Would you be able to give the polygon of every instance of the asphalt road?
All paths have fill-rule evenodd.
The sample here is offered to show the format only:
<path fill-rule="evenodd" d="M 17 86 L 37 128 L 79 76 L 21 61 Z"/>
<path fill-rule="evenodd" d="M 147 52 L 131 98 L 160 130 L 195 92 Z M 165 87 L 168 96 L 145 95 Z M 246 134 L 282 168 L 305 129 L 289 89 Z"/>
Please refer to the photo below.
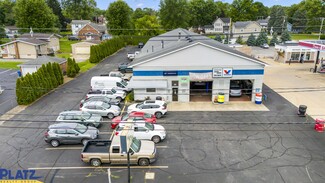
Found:
<path fill-rule="evenodd" d="M 325 169 L 324 164 L 325 141 L 324 134 L 313 131 L 313 122 L 310 118 L 298 117 L 296 113 L 297 109 L 283 98 L 265 86 L 263 91 L 269 96 L 265 104 L 271 111 L 264 112 L 170 112 L 163 118 L 157 121 L 167 129 L 167 139 L 157 145 L 158 155 L 157 161 L 150 167 L 131 166 L 132 182 L 190 182 L 279 182 L 324 182 Z M 124 62 L 126 54 L 131 48 L 128 47 L 104 61 L 88 72 L 71 81 L 29 107 L 10 122 L 6 122 L 0 129 L 0 155 L 1 168 L 6 168 L 11 170 L 44 168 L 36 170 L 36 176 L 41 176 L 40 180 L 47 182 L 108 182 L 106 169 L 110 168 L 112 175 L 112 182 L 127 182 L 127 171 L 126 166 L 117 166 L 105 164 L 99 168 L 90 167 L 80 160 L 80 145 L 68 145 L 60 146 L 61 149 L 53 149 L 43 141 L 43 135 L 47 127 L 57 116 L 62 110 L 77 109 L 80 101 L 85 95 L 89 87 L 90 77 L 115 69 L 119 62 Z M 110 131 L 107 124 L 100 128 L 101 133 L 100 138 L 108 138 Z M 154 173 L 154 180 L 145 179 L 146 173 Z M 10 125 L 15 128 L 3 128 Z"/>
<path fill-rule="evenodd" d="M 0 93 L 0 115 L 4 114 L 5 113 L 10 110 L 16 106 L 17 106 L 15 90 L 16 84 L 16 80 L 18 77 L 17 70 L 9 69 L 0 69 L 0 86 L 4 89 L 5 89 L 1 95 Z"/>

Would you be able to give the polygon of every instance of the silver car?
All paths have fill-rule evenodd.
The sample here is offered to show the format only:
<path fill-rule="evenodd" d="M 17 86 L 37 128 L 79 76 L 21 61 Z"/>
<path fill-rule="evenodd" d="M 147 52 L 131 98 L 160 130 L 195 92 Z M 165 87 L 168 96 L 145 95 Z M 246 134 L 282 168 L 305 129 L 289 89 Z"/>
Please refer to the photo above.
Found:
<path fill-rule="evenodd" d="M 78 144 L 82 143 L 84 145 L 86 144 L 88 140 L 95 139 L 98 137 L 98 130 L 94 127 L 88 127 L 84 125 L 77 123 L 57 123 L 59 124 L 54 124 L 49 126 L 44 138 L 45 142 L 50 143 L 53 147 L 57 147 L 61 144 Z"/>
<path fill-rule="evenodd" d="M 97 114 L 101 116 L 106 116 L 110 119 L 112 119 L 116 116 L 119 116 L 121 112 L 121 109 L 117 106 L 108 104 L 104 102 L 100 101 L 92 101 L 88 102 L 85 102 L 81 108 L 80 109 L 81 111 L 88 112 L 92 114 Z"/>
<path fill-rule="evenodd" d="M 231 84 L 230 87 L 230 91 L 229 95 L 232 97 L 238 97 L 242 96 L 242 90 L 238 84 Z"/>
<path fill-rule="evenodd" d="M 80 123 L 84 125 L 89 126 L 99 127 L 101 123 L 103 120 L 101 116 L 99 115 L 93 114 L 87 113 L 89 112 L 77 111 L 65 111 L 60 113 L 56 120 L 58 122 L 65 122 Z"/>

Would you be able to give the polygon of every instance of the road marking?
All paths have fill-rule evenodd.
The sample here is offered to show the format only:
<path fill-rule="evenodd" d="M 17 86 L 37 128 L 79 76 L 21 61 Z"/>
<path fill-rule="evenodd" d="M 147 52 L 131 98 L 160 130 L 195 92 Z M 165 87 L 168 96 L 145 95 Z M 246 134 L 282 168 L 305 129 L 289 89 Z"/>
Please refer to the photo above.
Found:
<path fill-rule="evenodd" d="M 308 176 L 311 182 L 313 182 L 309 173 L 307 166 L 305 168 Z"/>
<path fill-rule="evenodd" d="M 10 73 L 9 75 L 13 75 L 18 73 L 16 72 L 12 72 L 14 73 Z"/>
<path fill-rule="evenodd" d="M 11 70 L 12 69 L 10 69 L 0 72 L 0 74 L 2 74 Z"/>
<path fill-rule="evenodd" d="M 64 147 L 50 148 L 45 148 L 45 150 L 80 150 L 84 147 L 78 146 L 80 147 Z M 168 148 L 168 146 L 156 146 L 157 149 L 161 149 Z"/>
<path fill-rule="evenodd" d="M 129 167 L 125 166 L 101 166 L 99 167 L 88 166 L 84 167 L 41 167 L 27 168 L 30 170 L 65 170 L 82 169 L 94 169 L 103 168 L 108 169 L 106 168 L 115 169 L 126 169 Z M 151 169 L 155 168 L 160 169 L 166 169 L 169 167 L 167 166 L 130 166 L 131 169 Z"/>

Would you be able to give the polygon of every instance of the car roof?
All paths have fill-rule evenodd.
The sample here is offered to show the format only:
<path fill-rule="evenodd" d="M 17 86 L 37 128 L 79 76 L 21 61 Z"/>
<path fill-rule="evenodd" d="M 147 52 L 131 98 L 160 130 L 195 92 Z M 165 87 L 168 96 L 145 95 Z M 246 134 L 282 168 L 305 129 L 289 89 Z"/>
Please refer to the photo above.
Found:
<path fill-rule="evenodd" d="M 130 116 L 142 116 L 146 114 L 147 113 L 143 112 L 139 111 L 140 112 L 133 112 L 128 115 Z M 148 112 L 148 114 L 149 114 L 149 113 Z M 150 113 L 150 115 L 151 115 L 151 114 Z"/>
<path fill-rule="evenodd" d="M 91 105 L 95 105 L 99 106 L 103 105 L 104 102 L 100 101 L 88 101 L 84 103 L 84 106 Z"/>
<path fill-rule="evenodd" d="M 85 112 L 77 110 L 72 110 L 70 111 L 64 111 L 59 114 L 60 115 L 72 114 L 76 114 L 81 115 L 79 114 L 85 113 Z"/>
<path fill-rule="evenodd" d="M 74 128 L 79 124 L 77 123 L 58 123 L 51 125 L 47 128 L 52 129 L 69 129 Z"/>
<path fill-rule="evenodd" d="M 159 100 L 147 100 L 143 102 L 145 103 L 143 104 L 157 104 L 162 105 L 166 102 Z"/>

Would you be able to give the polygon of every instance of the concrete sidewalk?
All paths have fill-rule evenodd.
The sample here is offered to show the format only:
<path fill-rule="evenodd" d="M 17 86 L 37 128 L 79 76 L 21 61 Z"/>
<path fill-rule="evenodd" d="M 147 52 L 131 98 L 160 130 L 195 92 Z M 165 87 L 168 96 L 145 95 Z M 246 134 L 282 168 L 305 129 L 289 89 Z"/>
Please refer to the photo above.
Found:
<path fill-rule="evenodd" d="M 229 102 L 222 104 L 214 104 L 211 102 L 188 102 L 184 103 L 180 102 L 174 102 L 168 103 L 168 111 L 269 111 L 269 109 L 262 104 L 256 104 L 250 101 L 242 101 L 238 102 L 232 101 L 233 102 Z"/>
<path fill-rule="evenodd" d="M 299 63 L 285 64 L 276 62 L 271 59 L 260 59 L 269 64 L 265 69 L 264 83 L 273 90 L 297 107 L 300 105 L 307 105 L 307 114 L 314 118 L 325 118 L 325 74 L 316 73 L 310 72 L 310 68 L 314 68 L 314 63 L 305 63 L 301 64 Z"/>

